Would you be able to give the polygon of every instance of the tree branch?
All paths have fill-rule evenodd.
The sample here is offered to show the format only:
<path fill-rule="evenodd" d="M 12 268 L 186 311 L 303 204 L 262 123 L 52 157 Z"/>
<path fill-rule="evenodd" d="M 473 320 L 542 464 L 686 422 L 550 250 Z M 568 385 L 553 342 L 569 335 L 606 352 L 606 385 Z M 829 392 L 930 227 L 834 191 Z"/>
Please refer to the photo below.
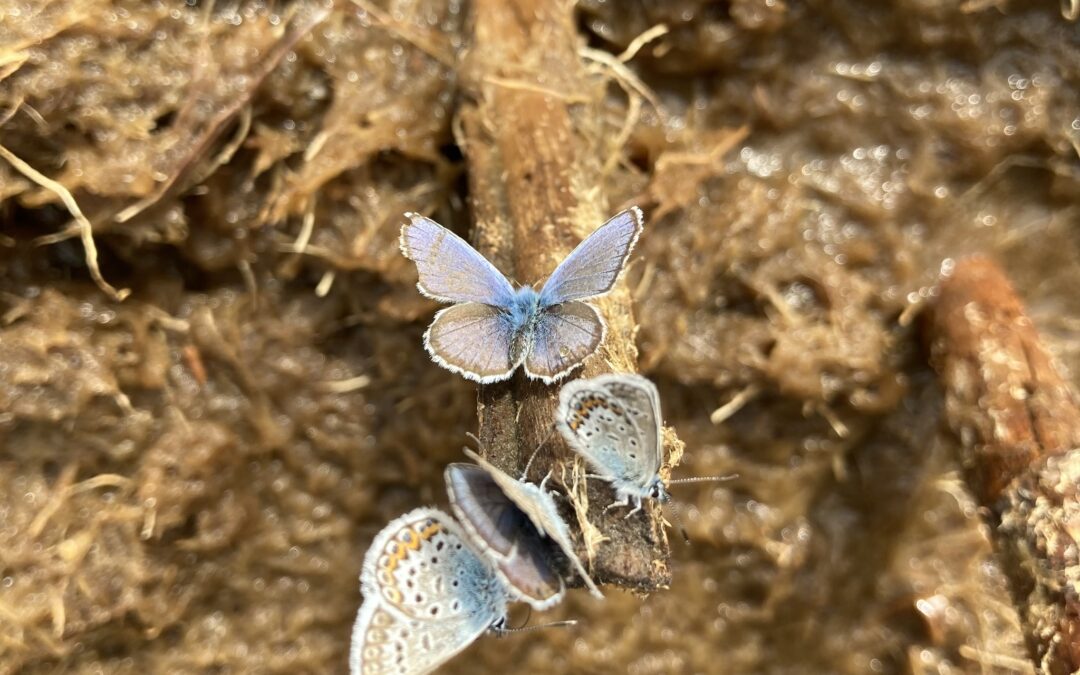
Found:
<path fill-rule="evenodd" d="M 473 214 L 477 224 L 472 241 L 497 266 L 523 283 L 536 283 L 546 277 L 575 245 L 611 215 L 600 189 L 599 139 L 586 102 L 596 103 L 601 93 L 587 82 L 577 52 L 579 38 L 573 24 L 573 3 L 548 0 L 479 0 L 473 4 L 473 39 L 469 59 L 462 71 L 465 89 L 473 98 L 459 109 L 459 139 L 468 161 Z M 558 388 L 528 381 L 520 371 L 510 382 L 481 387 L 478 409 L 483 452 L 491 462 L 515 476 L 520 473 L 533 451 L 546 439 L 548 444 L 537 460 L 541 476 L 552 465 L 571 493 L 577 495 L 580 558 L 590 561 L 595 580 L 641 590 L 652 590 L 669 585 L 667 538 L 655 507 L 626 521 L 618 511 L 605 515 L 602 510 L 612 499 L 612 489 L 601 481 L 590 481 L 587 487 L 567 469 L 575 458 L 557 433 L 551 434 Z M 607 371 L 636 371 L 635 325 L 628 292 L 621 283 L 611 294 L 594 302 L 604 316 L 609 329 L 604 343 L 579 374 L 588 377 Z M 592 524 L 608 539 L 598 546 L 596 534 L 587 537 L 593 545 L 586 546 L 581 532 L 595 533 Z"/>
<path fill-rule="evenodd" d="M 1000 269 L 986 258 L 976 257 L 958 262 L 952 275 L 944 280 L 929 325 L 933 359 L 946 389 L 946 419 L 961 441 L 965 469 L 971 489 L 990 512 L 995 542 L 1019 607 L 1029 647 L 1040 671 L 1056 675 L 1077 672 L 1080 664 L 1080 493 L 1080 410 L 1076 393 L 1055 367 L 1018 297 Z"/>

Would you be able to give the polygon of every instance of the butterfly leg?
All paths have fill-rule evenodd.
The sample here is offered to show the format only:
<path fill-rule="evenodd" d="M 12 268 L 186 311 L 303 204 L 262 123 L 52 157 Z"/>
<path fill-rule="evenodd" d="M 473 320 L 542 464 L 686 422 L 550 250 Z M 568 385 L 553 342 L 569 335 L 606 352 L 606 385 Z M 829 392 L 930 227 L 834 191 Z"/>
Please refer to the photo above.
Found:
<path fill-rule="evenodd" d="M 519 479 L 522 481 L 526 480 L 530 468 L 539 452 L 546 444 L 554 432 L 556 428 L 555 424 L 553 423 L 544 439 L 534 450 L 529 459 Z"/>
<path fill-rule="evenodd" d="M 624 517 L 625 520 L 629 518 L 636 513 L 642 510 L 642 499 L 639 497 L 634 497 L 634 508 L 627 513 Z M 627 504 L 628 506 L 631 498 L 627 495 Z"/>
<path fill-rule="evenodd" d="M 620 507 L 625 507 L 630 505 L 630 500 L 629 496 L 623 496 L 621 501 L 618 500 L 608 505 L 604 510 L 605 513 L 615 508 Z"/>
<path fill-rule="evenodd" d="M 543 492 L 546 492 L 545 487 L 547 483 L 552 476 L 552 470 L 550 470 L 545 477 L 544 477 L 539 485 L 539 489 Z"/>

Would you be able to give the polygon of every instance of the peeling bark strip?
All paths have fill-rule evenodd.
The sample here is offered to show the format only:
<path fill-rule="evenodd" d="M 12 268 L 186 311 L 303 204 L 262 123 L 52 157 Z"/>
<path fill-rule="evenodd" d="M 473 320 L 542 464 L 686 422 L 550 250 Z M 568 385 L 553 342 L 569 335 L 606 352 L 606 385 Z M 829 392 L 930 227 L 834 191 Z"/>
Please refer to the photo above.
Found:
<path fill-rule="evenodd" d="M 534 283 L 544 279 L 576 244 L 611 215 L 599 187 L 599 153 L 588 107 L 603 93 L 587 82 L 576 51 L 580 41 L 574 27 L 572 2 L 545 0 L 478 0 L 473 3 L 473 42 L 462 75 L 470 100 L 459 109 L 460 141 L 468 161 L 472 208 L 477 226 L 472 238 L 478 250 L 521 283 Z M 536 447 L 548 439 L 532 471 L 534 478 L 553 466 L 559 479 L 562 464 L 568 489 L 573 489 L 569 467 L 574 456 L 557 433 L 551 434 L 558 387 L 527 381 L 520 369 L 510 382 L 481 387 L 478 408 L 483 453 L 495 465 L 517 476 Z M 589 480 L 587 520 L 609 538 L 589 552 L 580 536 L 575 543 L 597 581 L 648 591 L 669 585 L 667 538 L 655 507 L 626 521 L 618 510 L 604 515 L 603 508 L 613 499 L 609 485 Z M 590 302 L 600 309 L 609 328 L 603 345 L 574 376 L 592 376 L 606 371 L 636 371 L 635 327 L 626 286 L 621 284 L 608 296 Z"/>
<path fill-rule="evenodd" d="M 1080 671 L 1080 449 L 1080 406 L 1075 392 L 1057 371 L 1009 282 L 994 263 L 978 257 L 958 262 L 951 277 L 945 279 L 930 324 L 933 360 L 946 389 L 946 417 L 961 440 L 964 464 L 970 487 L 992 514 L 995 542 L 1018 604 L 1030 650 L 1040 671 L 1056 675 Z"/>

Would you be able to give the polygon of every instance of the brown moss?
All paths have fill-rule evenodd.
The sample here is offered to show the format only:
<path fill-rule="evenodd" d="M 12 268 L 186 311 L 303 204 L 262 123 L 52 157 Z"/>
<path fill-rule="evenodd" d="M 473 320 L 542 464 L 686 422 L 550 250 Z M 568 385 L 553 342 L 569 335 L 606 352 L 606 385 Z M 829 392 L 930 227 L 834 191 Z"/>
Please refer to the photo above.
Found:
<path fill-rule="evenodd" d="M 455 2 L 342 3 L 322 17 L 313 4 L 0 1 L 0 144 L 70 191 L 92 223 L 104 279 L 134 293 L 120 304 L 97 290 L 59 198 L 0 160 L 0 672 L 340 672 L 359 598 L 356 577 L 366 544 L 384 523 L 410 507 L 444 503 L 441 472 L 476 423 L 474 388 L 429 363 L 419 338 L 434 306 L 414 292 L 414 272 L 395 247 L 401 211 L 424 211 L 464 232 L 470 215 L 454 128 L 466 8 Z M 673 588 L 644 600 L 611 589 L 604 604 L 576 596 L 546 617 L 586 619 L 578 628 L 479 642 L 447 672 L 516 668 L 523 672 L 1002 672 L 1023 662 L 1020 634 L 969 497 L 956 479 L 953 447 L 938 431 L 939 400 L 908 320 L 931 294 L 942 259 L 981 249 L 1001 256 L 1057 356 L 1076 373 L 1077 255 L 1076 121 L 1080 52 L 1055 3 L 747 1 L 710 3 L 580 3 L 578 30 L 587 43 L 585 75 L 608 96 L 587 111 L 563 92 L 596 133 L 602 188 L 613 202 L 645 205 L 651 216 L 628 280 L 639 322 L 640 366 L 661 384 L 666 418 L 688 447 L 674 477 L 738 472 L 735 484 L 676 489 L 694 545 L 673 550 Z M 642 31 L 666 24 L 621 70 L 611 63 Z M 709 414 L 741 394 L 717 426 Z"/>

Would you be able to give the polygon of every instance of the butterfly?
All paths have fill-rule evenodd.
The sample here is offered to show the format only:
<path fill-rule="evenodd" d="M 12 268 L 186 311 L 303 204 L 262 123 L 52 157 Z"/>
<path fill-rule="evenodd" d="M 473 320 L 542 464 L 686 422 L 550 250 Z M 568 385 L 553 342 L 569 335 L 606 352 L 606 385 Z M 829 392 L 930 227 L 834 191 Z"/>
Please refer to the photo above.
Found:
<path fill-rule="evenodd" d="M 505 585 L 488 562 L 469 546 L 467 536 L 450 516 L 436 509 L 418 508 L 392 521 L 375 537 L 365 557 L 360 578 L 364 600 L 354 625 L 350 653 L 350 671 L 352 675 L 420 675 L 430 672 L 450 659 L 488 630 L 498 631 L 506 620 L 509 596 Z"/>
<path fill-rule="evenodd" d="M 551 496 L 532 484 L 519 483 L 473 454 L 482 465 L 450 464 L 445 473 L 451 504 L 461 523 L 444 512 L 430 508 L 418 508 L 390 522 L 374 539 L 364 559 L 360 579 L 364 599 L 354 624 L 350 654 L 350 675 L 423 675 L 442 665 L 487 631 L 503 634 L 525 629 L 506 629 L 508 602 L 521 599 L 537 609 L 547 609 L 563 599 L 565 588 L 561 577 L 549 566 L 549 538 L 569 548 L 567 525 L 557 514 Z M 595 593 L 599 594 L 571 550 L 564 549 Z M 573 620 L 546 625 L 573 625 Z M 501 487 L 504 480 L 514 484 Z"/>
<path fill-rule="evenodd" d="M 671 502 L 667 487 L 659 473 L 662 462 L 662 423 L 659 394 L 654 384 L 644 377 L 636 374 L 608 374 L 589 379 L 572 381 L 563 386 L 560 391 L 555 423 L 568 444 L 589 462 L 599 477 L 610 482 L 616 491 L 616 502 L 609 507 L 634 505 L 627 517 L 641 510 L 643 499 L 650 498 L 666 504 Z M 689 478 L 669 481 L 669 484 L 721 481 L 734 476 Z"/>
<path fill-rule="evenodd" d="M 474 542 L 482 542 L 487 555 L 496 562 L 496 569 L 505 579 L 517 598 L 525 601 L 537 609 L 546 609 L 563 598 L 563 582 L 556 577 L 557 584 L 546 583 L 551 569 L 539 564 L 521 565 L 520 558 L 535 558 L 537 563 L 546 562 L 548 541 L 553 542 L 567 558 L 595 597 L 603 597 L 574 552 L 568 526 L 561 516 L 551 495 L 540 486 L 515 479 L 467 448 L 466 453 L 476 464 L 452 463 L 445 469 L 445 476 L 452 509 Z"/>
<path fill-rule="evenodd" d="M 454 306 L 438 311 L 424 336 L 424 346 L 436 363 L 471 380 L 484 384 L 507 380 L 522 364 L 528 377 L 550 384 L 564 377 L 593 353 L 603 341 L 606 326 L 598 311 L 584 300 L 605 294 L 613 288 L 643 228 L 643 216 L 639 208 L 633 206 L 610 219 L 579 244 L 554 271 L 539 290 L 528 284 L 515 288 L 500 271 L 459 236 L 430 219 L 415 213 L 407 213 L 410 222 L 401 227 L 400 244 L 403 255 L 416 263 L 419 276 L 418 289 L 425 296 Z"/>

